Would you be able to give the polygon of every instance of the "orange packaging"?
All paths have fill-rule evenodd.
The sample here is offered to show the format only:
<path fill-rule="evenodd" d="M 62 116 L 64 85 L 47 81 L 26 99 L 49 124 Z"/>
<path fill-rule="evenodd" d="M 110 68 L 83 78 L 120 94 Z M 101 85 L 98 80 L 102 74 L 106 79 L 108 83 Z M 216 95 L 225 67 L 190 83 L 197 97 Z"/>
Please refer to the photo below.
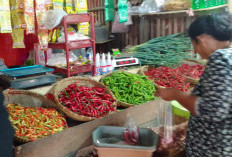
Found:
<path fill-rule="evenodd" d="M 35 19 L 34 4 L 34 0 L 24 0 L 24 11 L 25 21 L 27 26 L 26 30 L 26 34 L 35 34 Z"/>
<path fill-rule="evenodd" d="M 41 47 L 42 50 L 46 50 L 48 47 L 49 36 L 49 32 L 48 30 L 42 22 L 43 14 L 47 9 L 46 8 L 48 4 L 52 4 L 48 2 L 50 2 L 50 0 L 38 0 L 40 1 L 36 1 L 36 16 L 38 28 L 38 35 L 39 43 Z"/>

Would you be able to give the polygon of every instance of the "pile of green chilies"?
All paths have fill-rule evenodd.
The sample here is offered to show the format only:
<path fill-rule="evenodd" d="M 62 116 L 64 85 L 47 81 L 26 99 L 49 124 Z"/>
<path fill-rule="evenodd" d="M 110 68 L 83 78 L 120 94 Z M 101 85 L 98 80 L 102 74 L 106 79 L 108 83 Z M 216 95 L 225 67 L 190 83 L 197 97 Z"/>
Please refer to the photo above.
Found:
<path fill-rule="evenodd" d="M 124 72 L 115 72 L 108 76 L 103 79 L 103 84 L 107 86 L 115 95 L 118 101 L 120 101 L 128 103 L 133 105 L 137 105 L 142 104 L 151 100 L 155 99 L 154 95 L 155 89 L 153 82 L 149 80 L 147 76 L 143 76 L 136 74 L 132 74 Z"/>

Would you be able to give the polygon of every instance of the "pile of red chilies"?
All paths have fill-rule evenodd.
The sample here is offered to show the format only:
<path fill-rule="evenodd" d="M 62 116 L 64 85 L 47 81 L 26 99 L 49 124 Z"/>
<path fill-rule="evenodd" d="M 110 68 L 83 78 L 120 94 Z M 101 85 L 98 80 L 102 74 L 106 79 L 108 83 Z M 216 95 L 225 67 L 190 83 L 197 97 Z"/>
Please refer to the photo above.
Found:
<path fill-rule="evenodd" d="M 179 70 L 180 74 L 182 74 L 182 75 L 190 77 L 196 79 L 200 78 L 203 73 L 203 71 L 205 67 L 204 65 L 196 64 L 197 65 L 182 64 L 181 66 L 176 69 Z"/>
<path fill-rule="evenodd" d="M 197 65 L 191 66 L 187 64 L 183 64 L 183 65 L 175 69 L 173 69 L 166 67 L 153 68 L 146 72 L 145 73 L 149 78 L 154 80 L 154 83 L 160 86 L 166 87 L 169 88 L 174 88 L 178 89 L 182 91 L 188 91 L 188 90 L 191 86 L 191 85 L 186 79 L 184 76 L 195 77 L 193 78 L 198 78 L 202 75 L 204 67 L 201 65 Z"/>
<path fill-rule="evenodd" d="M 107 94 L 105 88 L 91 87 L 77 86 L 77 83 L 73 83 L 75 84 L 70 84 L 66 89 L 59 94 L 59 102 L 62 104 L 71 111 L 84 116 L 100 118 L 108 114 L 108 113 L 116 111 L 116 105 L 114 105 L 115 100 L 114 100 L 110 94 Z"/>

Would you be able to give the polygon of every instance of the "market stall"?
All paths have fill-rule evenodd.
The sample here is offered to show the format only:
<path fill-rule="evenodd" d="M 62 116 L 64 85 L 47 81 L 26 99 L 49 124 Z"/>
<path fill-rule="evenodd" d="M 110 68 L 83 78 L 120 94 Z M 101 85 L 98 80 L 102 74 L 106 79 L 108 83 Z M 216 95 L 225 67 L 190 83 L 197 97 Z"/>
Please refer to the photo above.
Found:
<path fill-rule="evenodd" d="M 105 0 L 55 0 L 51 1 L 25 0 L 11 0 L 0 3 L 0 19 L 1 37 L 3 33 L 11 33 L 13 42 L 11 47 L 17 50 L 22 50 L 24 55 L 23 62 L 11 63 L 5 53 L 0 49 L 0 58 L 4 58 L 0 64 L 4 68 L 0 69 L 0 88 L 9 88 L 4 91 L 5 100 L 4 104 L 10 116 L 10 121 L 15 131 L 14 149 L 16 157 L 80 157 L 97 156 L 102 157 L 120 152 L 122 156 L 133 156 L 180 157 L 185 156 L 185 138 L 190 112 L 176 101 L 167 102 L 153 94 L 160 88 L 174 88 L 186 93 L 191 92 L 203 74 L 207 60 L 202 60 L 194 51 L 190 39 L 186 34 L 186 29 L 193 20 L 200 15 L 226 11 L 228 7 L 228 1 L 211 1 L 203 4 L 196 1 L 160 1 L 156 0 L 132 1 L 119 0 L 115 1 Z M 35 40 L 29 49 L 27 41 L 29 33 Z M 25 58 L 24 50 L 30 57 Z"/>

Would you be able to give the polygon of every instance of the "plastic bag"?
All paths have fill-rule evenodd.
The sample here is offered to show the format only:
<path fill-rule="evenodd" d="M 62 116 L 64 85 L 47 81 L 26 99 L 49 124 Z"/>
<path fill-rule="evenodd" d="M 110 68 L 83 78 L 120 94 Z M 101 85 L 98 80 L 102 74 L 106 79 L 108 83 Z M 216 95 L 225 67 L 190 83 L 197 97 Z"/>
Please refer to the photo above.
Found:
<path fill-rule="evenodd" d="M 59 25 L 63 17 L 67 15 L 68 14 L 64 11 L 59 9 L 54 9 L 56 10 L 48 10 L 43 13 L 42 22 L 46 27 L 50 30 L 54 28 Z"/>
<path fill-rule="evenodd" d="M 68 34 L 67 32 L 68 36 L 68 41 L 83 40 L 89 39 L 89 37 L 84 35 L 80 33 L 78 33 L 73 29 L 75 28 L 69 27 L 68 28 Z M 58 42 L 65 42 L 64 30 L 63 27 L 60 31 L 60 37 L 58 38 Z"/>
<path fill-rule="evenodd" d="M 127 119 L 125 124 L 125 128 L 122 134 L 123 138 L 125 142 L 131 145 L 135 145 L 138 144 L 139 140 L 139 129 L 136 124 L 131 115 L 128 112 L 127 117 Z"/>
<path fill-rule="evenodd" d="M 118 9 L 119 19 L 119 23 L 124 23 L 128 21 L 128 15 L 127 4 L 127 0 L 119 0 L 118 3 Z"/>
<path fill-rule="evenodd" d="M 119 17 L 118 12 L 116 12 L 115 17 L 115 21 L 113 22 L 112 29 L 112 33 L 127 33 L 129 31 L 129 27 L 123 23 L 119 23 Z"/>
<path fill-rule="evenodd" d="M 127 25 L 133 25 L 132 17 L 131 13 L 132 15 L 131 11 L 131 7 L 132 7 L 130 3 L 129 1 L 127 4 L 128 11 L 129 11 L 130 8 L 130 12 L 128 12 L 128 16 L 128 21 L 123 24 Z"/>
<path fill-rule="evenodd" d="M 156 0 L 145 0 L 141 5 L 139 8 L 139 13 L 147 13 L 160 11 L 159 10 L 157 6 Z"/>
<path fill-rule="evenodd" d="M 163 10 L 166 11 L 170 11 L 183 10 L 192 8 L 192 4 L 191 0 L 168 0 L 164 3 L 163 8 Z"/>
<path fill-rule="evenodd" d="M 163 10 L 163 6 L 166 0 L 156 0 L 157 7 L 159 11 Z"/>
<path fill-rule="evenodd" d="M 159 141 L 157 151 L 158 152 L 162 154 L 168 154 L 171 152 L 180 152 L 184 150 L 185 144 L 186 133 L 188 121 L 182 123 L 177 125 L 174 125 L 173 120 L 173 115 L 172 106 L 170 102 L 167 102 L 163 100 L 161 100 L 159 106 L 157 110 L 158 120 L 158 125 L 160 126 L 150 128 L 159 136 Z"/>
<path fill-rule="evenodd" d="M 65 63 L 67 63 L 66 58 L 66 54 L 64 53 L 55 53 L 57 54 L 52 54 L 51 60 L 50 58 L 47 62 L 47 65 L 61 67 L 66 67 L 67 64 Z M 69 62 L 73 62 L 79 59 L 74 55 L 72 51 L 70 51 L 69 54 Z"/>
<path fill-rule="evenodd" d="M 105 19 L 106 23 L 108 21 L 114 21 L 114 4 L 113 0 L 105 0 Z"/>
<path fill-rule="evenodd" d="M 128 14 L 140 13 L 139 12 L 139 7 L 137 6 L 132 6 L 130 2 L 128 2 L 127 5 L 128 10 Z M 128 20 L 129 20 L 129 19 L 128 18 Z"/>

